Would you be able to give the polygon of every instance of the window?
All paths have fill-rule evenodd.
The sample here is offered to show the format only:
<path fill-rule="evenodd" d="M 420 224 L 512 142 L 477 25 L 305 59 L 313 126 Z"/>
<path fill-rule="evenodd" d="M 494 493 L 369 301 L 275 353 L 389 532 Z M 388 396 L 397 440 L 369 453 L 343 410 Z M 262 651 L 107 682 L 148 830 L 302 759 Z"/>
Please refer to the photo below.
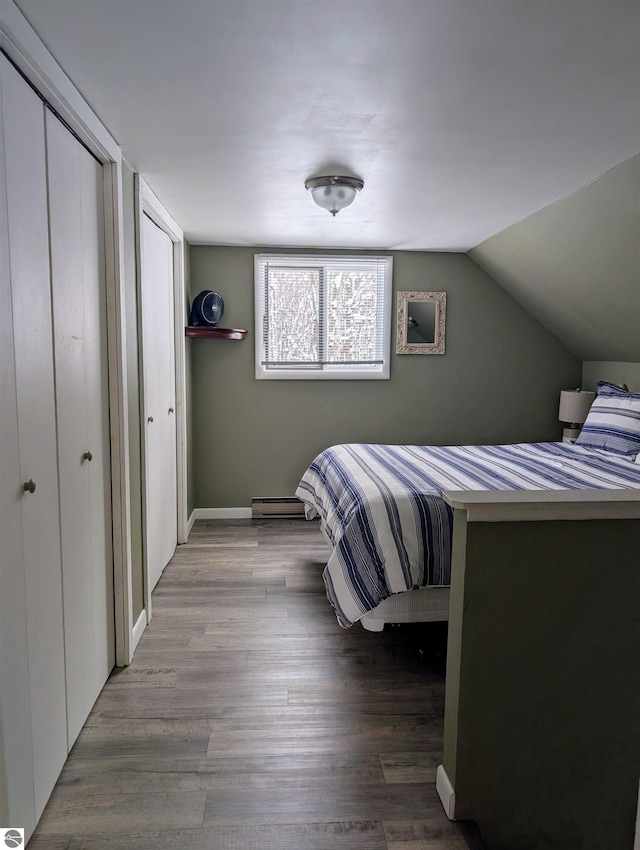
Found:
<path fill-rule="evenodd" d="M 256 379 L 383 379 L 389 377 L 389 365 L 392 271 L 392 257 L 356 256 L 260 255 L 255 255 L 256 330 Z"/>

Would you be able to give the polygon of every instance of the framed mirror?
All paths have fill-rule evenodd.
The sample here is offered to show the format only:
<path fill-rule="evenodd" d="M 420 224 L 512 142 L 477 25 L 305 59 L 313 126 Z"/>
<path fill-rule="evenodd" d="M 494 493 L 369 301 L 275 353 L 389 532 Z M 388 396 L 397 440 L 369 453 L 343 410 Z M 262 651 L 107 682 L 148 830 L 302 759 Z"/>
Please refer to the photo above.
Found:
<path fill-rule="evenodd" d="M 397 295 L 397 321 L 396 354 L 445 354 L 446 300 L 446 292 L 400 291 Z"/>

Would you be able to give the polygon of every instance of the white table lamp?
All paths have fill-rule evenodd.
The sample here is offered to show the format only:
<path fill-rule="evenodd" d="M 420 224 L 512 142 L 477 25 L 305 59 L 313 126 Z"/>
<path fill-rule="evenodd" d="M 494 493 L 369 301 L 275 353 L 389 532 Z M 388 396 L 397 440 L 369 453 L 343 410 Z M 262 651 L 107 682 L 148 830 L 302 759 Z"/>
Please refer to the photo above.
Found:
<path fill-rule="evenodd" d="M 597 393 L 593 392 L 578 389 L 574 390 L 562 390 L 560 396 L 559 412 L 558 417 L 559 421 L 569 424 L 563 431 L 563 442 L 575 442 L 580 433 L 581 427 L 585 420 Z"/>

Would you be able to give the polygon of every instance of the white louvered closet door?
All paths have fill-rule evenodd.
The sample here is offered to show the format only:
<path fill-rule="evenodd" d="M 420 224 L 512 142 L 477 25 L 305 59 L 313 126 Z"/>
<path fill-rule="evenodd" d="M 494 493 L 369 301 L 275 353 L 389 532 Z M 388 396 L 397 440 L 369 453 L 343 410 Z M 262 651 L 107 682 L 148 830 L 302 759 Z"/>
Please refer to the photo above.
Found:
<path fill-rule="evenodd" d="M 104 274 L 103 169 L 51 112 L 46 114 L 53 316 L 58 438 L 67 703 L 69 749 L 74 742 L 114 664 L 114 614 L 111 527 L 107 376 L 106 317 Z"/>
<path fill-rule="evenodd" d="M 10 303 L 10 324 L 3 315 L 2 366 L 2 490 L 0 598 L 0 649 L 1 701 L 8 807 L 15 824 L 25 826 L 28 835 L 42 812 L 67 755 L 66 703 L 53 361 L 44 118 L 43 104 L 5 58 L 0 56 L 9 272 L 2 280 L 4 308 Z M 5 371 L 13 366 L 13 376 Z"/>
<path fill-rule="evenodd" d="M 177 493 L 175 392 L 173 244 L 169 236 L 145 214 L 142 218 L 141 251 L 141 299 L 145 444 L 145 485 L 146 519 L 145 542 L 149 592 L 155 587 L 166 565 L 173 555 L 177 544 Z"/>

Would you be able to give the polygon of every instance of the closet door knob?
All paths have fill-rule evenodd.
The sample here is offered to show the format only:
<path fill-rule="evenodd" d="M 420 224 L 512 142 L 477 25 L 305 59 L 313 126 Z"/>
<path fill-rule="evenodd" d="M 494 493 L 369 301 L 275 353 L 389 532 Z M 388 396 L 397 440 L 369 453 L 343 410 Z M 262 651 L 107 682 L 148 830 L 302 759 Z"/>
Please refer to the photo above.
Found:
<path fill-rule="evenodd" d="M 150 424 L 151 423 L 154 421 L 152 416 L 149 416 L 147 420 Z"/>
<path fill-rule="evenodd" d="M 34 493 L 36 489 L 36 485 L 34 481 L 31 479 L 29 481 L 25 482 L 24 483 L 23 487 L 25 492 Z"/>
<path fill-rule="evenodd" d="M 174 412 L 174 408 L 173 407 L 169 407 L 168 412 L 170 414 L 172 414 Z"/>
<path fill-rule="evenodd" d="M 87 451 L 83 453 L 83 460 L 86 460 L 90 462 L 92 461 L 93 456 L 91 451 Z"/>

